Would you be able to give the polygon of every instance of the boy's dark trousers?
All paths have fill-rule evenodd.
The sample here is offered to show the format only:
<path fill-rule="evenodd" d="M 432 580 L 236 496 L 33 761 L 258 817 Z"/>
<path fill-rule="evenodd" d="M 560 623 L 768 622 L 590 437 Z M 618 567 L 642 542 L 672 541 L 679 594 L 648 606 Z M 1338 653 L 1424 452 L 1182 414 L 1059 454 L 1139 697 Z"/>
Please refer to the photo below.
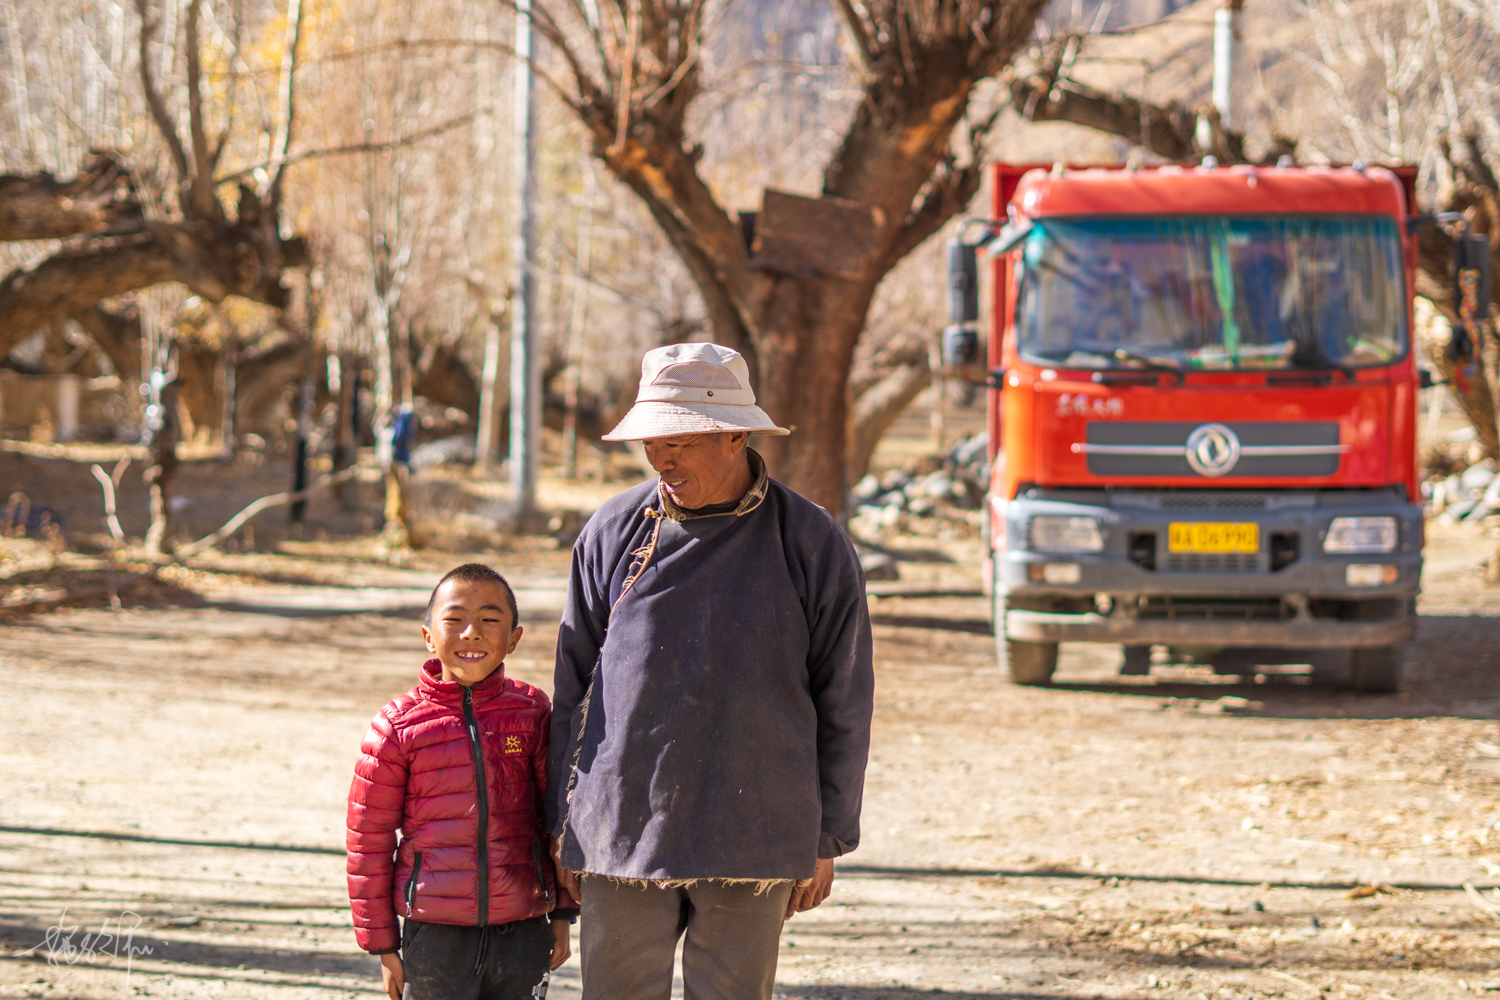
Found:
<path fill-rule="evenodd" d="M 554 939 L 547 916 L 480 928 L 404 920 L 401 952 L 405 978 L 403 1000 L 529 1000 L 546 994 L 538 989 L 549 969 Z"/>

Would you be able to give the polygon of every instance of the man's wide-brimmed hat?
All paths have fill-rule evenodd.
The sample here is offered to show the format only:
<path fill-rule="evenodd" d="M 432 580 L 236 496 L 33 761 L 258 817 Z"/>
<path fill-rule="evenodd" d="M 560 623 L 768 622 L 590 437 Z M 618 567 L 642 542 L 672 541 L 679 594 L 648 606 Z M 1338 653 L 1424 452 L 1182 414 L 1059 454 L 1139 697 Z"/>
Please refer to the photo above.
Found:
<path fill-rule="evenodd" d="M 602 438 L 607 441 L 630 441 L 700 433 L 739 432 L 766 435 L 787 435 L 790 431 L 777 425 L 756 405 L 745 359 L 736 350 L 710 343 L 686 343 L 649 350 L 642 360 L 642 375 L 635 404 L 613 430 Z"/>

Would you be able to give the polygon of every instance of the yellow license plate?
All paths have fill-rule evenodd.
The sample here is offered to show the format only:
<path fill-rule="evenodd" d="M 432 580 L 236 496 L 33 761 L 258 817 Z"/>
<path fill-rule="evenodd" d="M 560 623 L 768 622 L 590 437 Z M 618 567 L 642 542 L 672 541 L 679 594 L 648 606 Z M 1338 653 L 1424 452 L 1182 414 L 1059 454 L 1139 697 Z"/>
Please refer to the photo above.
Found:
<path fill-rule="evenodd" d="M 1246 523 L 1174 522 L 1169 525 L 1169 551 L 1187 553 L 1257 553 L 1259 549 L 1258 523 Z"/>

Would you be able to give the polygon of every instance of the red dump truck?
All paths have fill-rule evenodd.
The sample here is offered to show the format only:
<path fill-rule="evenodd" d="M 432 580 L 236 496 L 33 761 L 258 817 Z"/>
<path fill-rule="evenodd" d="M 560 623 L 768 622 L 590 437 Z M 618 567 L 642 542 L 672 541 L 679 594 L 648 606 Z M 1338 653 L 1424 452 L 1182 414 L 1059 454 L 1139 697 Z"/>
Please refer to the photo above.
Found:
<path fill-rule="evenodd" d="M 1246 674 L 1265 664 L 1307 662 L 1346 649 L 1355 688 L 1389 692 L 1399 686 L 1404 644 L 1412 637 L 1422 560 L 1423 524 L 1416 457 L 1417 366 L 1412 345 L 1415 246 L 1414 171 L 1283 166 L 995 169 L 995 211 L 979 243 L 950 246 L 950 276 L 959 323 L 979 318 L 975 260 L 990 262 L 989 435 L 992 457 L 986 538 L 999 657 L 1016 683 L 1045 684 L 1052 679 L 1062 641 L 1115 643 L 1124 646 L 1123 673 L 1148 673 L 1155 654 Z"/>

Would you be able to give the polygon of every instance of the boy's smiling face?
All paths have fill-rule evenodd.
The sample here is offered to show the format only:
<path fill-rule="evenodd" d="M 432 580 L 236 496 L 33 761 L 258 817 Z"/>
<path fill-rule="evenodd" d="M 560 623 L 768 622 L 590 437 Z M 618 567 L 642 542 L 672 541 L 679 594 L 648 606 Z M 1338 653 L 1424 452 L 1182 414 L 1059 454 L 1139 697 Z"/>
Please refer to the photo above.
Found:
<path fill-rule="evenodd" d="M 493 582 L 475 582 L 453 579 L 441 585 L 434 601 L 430 622 L 421 629 L 427 648 L 442 663 L 442 679 L 470 686 L 481 682 L 501 666 L 506 656 L 515 649 L 522 635 L 523 629 L 512 622 L 506 592 L 502 586 Z"/>

